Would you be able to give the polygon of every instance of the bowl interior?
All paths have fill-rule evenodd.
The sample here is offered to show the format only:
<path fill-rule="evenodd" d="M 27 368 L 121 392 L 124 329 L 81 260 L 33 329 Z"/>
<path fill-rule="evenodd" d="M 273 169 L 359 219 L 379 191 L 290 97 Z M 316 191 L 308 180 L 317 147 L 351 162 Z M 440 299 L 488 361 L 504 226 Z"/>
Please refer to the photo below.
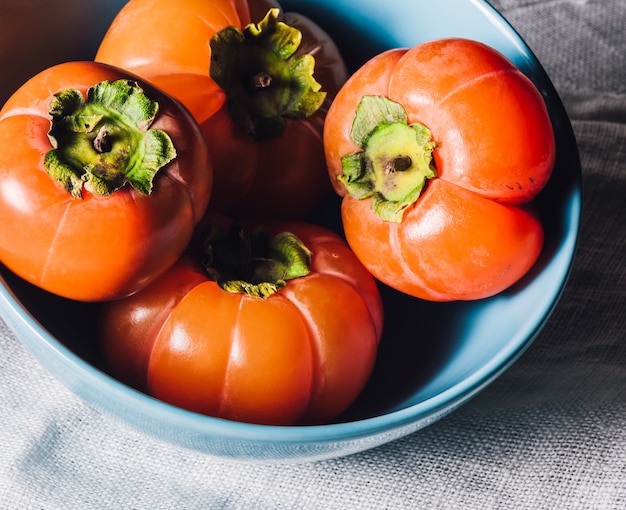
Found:
<path fill-rule="evenodd" d="M 577 239 L 581 200 L 580 167 L 576 145 L 567 115 L 548 77 L 530 50 L 511 27 L 485 2 L 477 0 L 448 0 L 437 2 L 346 0 L 284 0 L 282 8 L 307 14 L 325 28 L 338 44 L 352 71 L 378 52 L 392 47 L 409 46 L 437 37 L 458 36 L 480 40 L 500 50 L 534 81 L 546 100 L 557 137 L 557 162 L 551 180 L 537 200 L 547 237 L 541 257 L 530 273 L 511 289 L 491 298 L 473 302 L 431 303 L 408 297 L 381 285 L 385 305 L 386 323 L 375 371 L 360 398 L 334 425 L 306 428 L 307 440 L 348 437 L 355 432 L 354 424 L 359 420 L 359 434 L 366 435 L 369 422 L 376 428 L 395 427 L 396 421 L 419 420 L 470 397 L 514 361 L 536 336 L 557 303 L 569 273 Z M 134 424 L 155 421 L 147 427 L 182 431 L 193 423 L 217 436 L 227 430 L 228 424 L 208 417 L 199 417 L 152 400 L 106 376 L 94 340 L 93 325 L 98 305 L 75 303 L 51 295 L 29 285 L 0 266 L 3 283 L 0 289 L 0 306 L 4 319 L 16 330 L 21 340 L 55 375 L 82 396 L 128 420 L 134 419 L 123 414 L 129 409 L 140 408 L 146 411 Z M 81 54 L 70 58 L 92 58 L 100 35 L 124 1 L 94 2 L 101 14 L 84 38 Z M 237 423 L 237 434 L 248 434 L 252 440 L 272 441 L 291 437 L 299 441 L 305 433 Z M 331 197 L 313 220 L 340 231 L 339 200 Z M 51 54 L 48 65 L 61 59 Z M 115 400 L 125 399 L 124 406 Z"/>

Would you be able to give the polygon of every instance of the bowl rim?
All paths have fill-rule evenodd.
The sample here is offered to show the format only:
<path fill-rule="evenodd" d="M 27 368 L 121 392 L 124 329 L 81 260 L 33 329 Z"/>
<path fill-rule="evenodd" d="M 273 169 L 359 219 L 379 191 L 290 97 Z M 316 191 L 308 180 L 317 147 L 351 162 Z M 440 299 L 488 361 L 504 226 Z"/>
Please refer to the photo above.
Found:
<path fill-rule="evenodd" d="M 122 404 L 125 409 L 136 409 L 143 415 L 156 422 L 166 421 L 168 425 L 180 430 L 191 430 L 199 434 L 250 442 L 280 444 L 295 443 L 344 442 L 380 434 L 414 424 L 417 420 L 444 414 L 468 400 L 499 376 L 530 346 L 553 312 L 567 284 L 574 261 L 582 211 L 582 172 L 571 124 L 560 98 L 539 61 L 513 26 L 492 6 L 485 0 L 468 0 L 489 17 L 515 46 L 535 73 L 532 79 L 550 93 L 554 113 L 564 121 L 562 128 L 568 131 L 562 135 L 573 140 L 578 162 L 569 199 L 569 216 L 571 225 L 563 241 L 560 255 L 567 258 L 567 263 L 562 265 L 565 269 L 560 285 L 554 290 L 548 307 L 543 312 L 538 322 L 516 333 L 487 363 L 452 386 L 437 394 L 403 408 L 380 415 L 349 421 L 318 425 L 287 426 L 265 425 L 233 421 L 195 413 L 158 400 L 115 379 L 79 356 L 48 332 L 17 298 L 4 278 L 0 276 L 0 309 L 3 318 L 18 340 L 37 358 L 54 356 L 57 364 L 49 371 L 56 375 L 70 368 L 76 372 L 71 382 L 63 381 L 65 386 L 82 396 L 91 391 L 106 392 L 112 405 Z M 119 419 L 114 410 L 101 405 L 102 409 Z M 31 335 L 18 336 L 18 332 L 28 331 Z"/>

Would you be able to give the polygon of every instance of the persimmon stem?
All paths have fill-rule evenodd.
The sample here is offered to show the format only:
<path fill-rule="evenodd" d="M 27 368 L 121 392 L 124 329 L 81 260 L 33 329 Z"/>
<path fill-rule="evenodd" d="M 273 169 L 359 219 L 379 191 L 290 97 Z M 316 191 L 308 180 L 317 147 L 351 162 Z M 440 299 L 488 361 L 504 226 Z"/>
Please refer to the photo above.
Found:
<path fill-rule="evenodd" d="M 112 149 L 112 143 L 110 134 L 106 126 L 102 126 L 93 141 L 93 145 L 95 150 L 100 154 L 110 152 Z"/>
<path fill-rule="evenodd" d="M 266 89 L 270 87 L 272 83 L 272 76 L 265 72 L 259 72 L 254 75 L 251 80 L 251 83 L 254 90 L 259 90 Z"/>
<path fill-rule="evenodd" d="M 400 172 L 405 171 L 411 168 L 412 164 L 412 160 L 410 156 L 397 156 L 388 161 L 384 166 L 384 171 L 387 173 Z"/>

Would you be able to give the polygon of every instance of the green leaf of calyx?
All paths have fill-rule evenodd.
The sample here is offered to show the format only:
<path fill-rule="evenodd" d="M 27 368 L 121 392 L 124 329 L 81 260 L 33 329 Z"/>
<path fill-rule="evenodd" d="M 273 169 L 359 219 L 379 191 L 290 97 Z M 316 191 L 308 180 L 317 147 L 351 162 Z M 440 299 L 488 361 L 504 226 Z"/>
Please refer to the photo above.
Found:
<path fill-rule="evenodd" d="M 338 175 L 338 180 L 344 184 L 348 193 L 353 197 L 359 199 L 363 199 L 371 196 L 374 192 L 374 186 L 371 180 L 365 174 L 365 170 L 364 166 L 366 163 L 364 152 L 353 152 L 342 157 L 342 174 Z"/>
<path fill-rule="evenodd" d="M 176 157 L 176 152 L 173 144 L 170 138 L 164 131 L 156 129 L 150 129 L 145 134 L 145 138 L 146 150 L 140 166 L 130 169 L 126 176 L 128 182 L 138 191 L 146 195 L 150 194 L 152 190 L 154 177 L 160 168 Z"/>
<path fill-rule="evenodd" d="M 383 96 L 375 95 L 366 95 L 361 99 L 351 126 L 350 136 L 356 145 L 363 148 L 370 134 L 381 124 L 402 123 L 406 123 L 408 120 L 405 109 L 398 103 L 390 100 Z"/>
<path fill-rule="evenodd" d="M 243 31 L 243 38 L 245 43 L 261 46 L 272 50 L 277 57 L 282 60 L 287 60 L 296 52 L 302 41 L 302 35 L 299 30 L 284 23 L 278 20 L 280 10 L 277 8 L 271 8 L 263 19 L 258 23 L 251 23 L 246 26 Z"/>
<path fill-rule="evenodd" d="M 52 149 L 45 154 L 44 161 L 44 165 L 48 174 L 53 180 L 70 194 L 74 199 L 82 199 L 82 193 L 83 181 L 80 175 L 75 172 L 73 168 L 64 162 L 57 149 Z"/>
<path fill-rule="evenodd" d="M 111 110 L 116 111 L 132 120 L 140 130 L 147 130 L 156 117 L 158 110 L 158 103 L 150 99 L 136 82 L 132 80 L 118 80 L 114 82 L 108 81 L 100 82 L 89 89 L 87 95 L 87 102 L 99 104 L 103 107 Z"/>

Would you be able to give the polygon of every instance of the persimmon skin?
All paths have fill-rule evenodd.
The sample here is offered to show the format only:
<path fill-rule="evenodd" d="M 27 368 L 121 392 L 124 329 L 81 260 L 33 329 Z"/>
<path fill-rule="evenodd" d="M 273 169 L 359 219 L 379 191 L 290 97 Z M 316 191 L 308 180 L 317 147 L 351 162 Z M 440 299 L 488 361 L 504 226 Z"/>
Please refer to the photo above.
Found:
<path fill-rule="evenodd" d="M 511 63 L 489 46 L 461 39 L 435 41 L 411 48 L 398 64 L 389 87 L 389 94 L 410 111 L 409 122 L 420 122 L 428 126 L 440 147 L 434 153 L 439 177 L 460 185 L 476 193 L 499 202 L 510 203 L 525 203 L 533 199 L 545 185 L 551 174 L 556 155 L 555 140 L 546 106 L 540 93 L 528 78 Z"/>
<path fill-rule="evenodd" d="M 429 189 L 406 213 L 402 223 L 384 222 L 370 211 L 369 199 L 359 201 L 347 195 L 342 201 L 342 218 L 347 240 L 357 256 L 376 278 L 398 290 L 419 298 L 434 301 L 472 300 L 489 297 L 505 290 L 527 273 L 539 256 L 543 243 L 543 229 L 537 216 L 524 208 L 494 202 L 441 179 L 429 182 Z"/>
<path fill-rule="evenodd" d="M 48 68 L 26 82 L 5 104 L 0 113 L 0 145 L 3 154 L 0 163 L 0 216 L 3 226 L 0 232 L 0 261 L 20 277 L 48 291 L 70 299 L 85 301 L 100 301 L 119 298 L 136 292 L 174 264 L 190 240 L 195 226 L 205 212 L 211 194 L 212 174 L 206 145 L 194 120 L 180 104 L 135 76 L 105 64 L 90 62 L 69 62 Z M 158 172 L 151 195 L 143 195 L 128 185 L 107 197 L 99 197 L 84 189 L 83 199 L 74 199 L 45 173 L 43 158 L 52 146 L 47 134 L 50 128 L 49 105 L 52 95 L 61 90 L 73 88 L 85 93 L 89 87 L 103 80 L 136 79 L 148 96 L 159 103 L 159 112 L 151 127 L 163 129 L 169 134 L 177 151 L 177 157 Z"/>
<path fill-rule="evenodd" d="M 106 304 L 101 319 L 101 345 L 108 368 L 113 376 L 166 402 L 203 414 L 245 422 L 279 425 L 324 423 L 331 420 L 348 407 L 361 391 L 373 368 L 383 325 L 382 303 L 375 281 L 342 240 L 335 234 L 321 227 L 299 223 L 271 225 L 274 232 L 288 231 L 296 234 L 313 253 L 310 275 L 288 281 L 286 286 L 266 299 L 224 291 L 206 276 L 196 260 L 186 256 L 152 285 L 128 298 Z"/>
<path fill-rule="evenodd" d="M 180 0 L 176 2 L 157 0 L 132 0 L 125 4 L 109 27 L 98 48 L 95 60 L 128 70 L 157 86 L 183 103 L 198 122 L 204 121 L 216 112 L 225 101 L 225 96 L 217 84 L 209 77 L 210 53 L 208 42 L 215 33 L 228 26 L 238 26 L 249 21 L 249 12 L 243 2 L 230 0 L 218 0 L 209 2 L 201 0 Z"/>
<path fill-rule="evenodd" d="M 543 242 L 543 228 L 539 219 L 526 204 L 530 204 L 549 180 L 555 160 L 556 150 L 550 118 L 541 94 L 527 77 L 495 50 L 475 41 L 454 38 L 430 41 L 409 49 L 392 49 L 377 55 L 353 74 L 338 94 L 326 118 L 324 137 L 329 174 L 335 190 L 343 198 L 342 215 L 346 237 L 351 247 L 367 268 L 385 284 L 417 297 L 437 301 L 479 299 L 499 293 L 520 279 L 539 257 Z M 407 209 L 401 223 L 386 223 L 370 210 L 370 198 L 360 201 L 350 197 L 338 177 L 342 172 L 341 157 L 360 149 L 349 136 L 358 103 L 365 94 L 385 96 L 405 107 L 409 123 L 419 122 L 430 129 L 437 146 L 433 153 L 437 176 L 429 181 L 421 197 Z"/>

